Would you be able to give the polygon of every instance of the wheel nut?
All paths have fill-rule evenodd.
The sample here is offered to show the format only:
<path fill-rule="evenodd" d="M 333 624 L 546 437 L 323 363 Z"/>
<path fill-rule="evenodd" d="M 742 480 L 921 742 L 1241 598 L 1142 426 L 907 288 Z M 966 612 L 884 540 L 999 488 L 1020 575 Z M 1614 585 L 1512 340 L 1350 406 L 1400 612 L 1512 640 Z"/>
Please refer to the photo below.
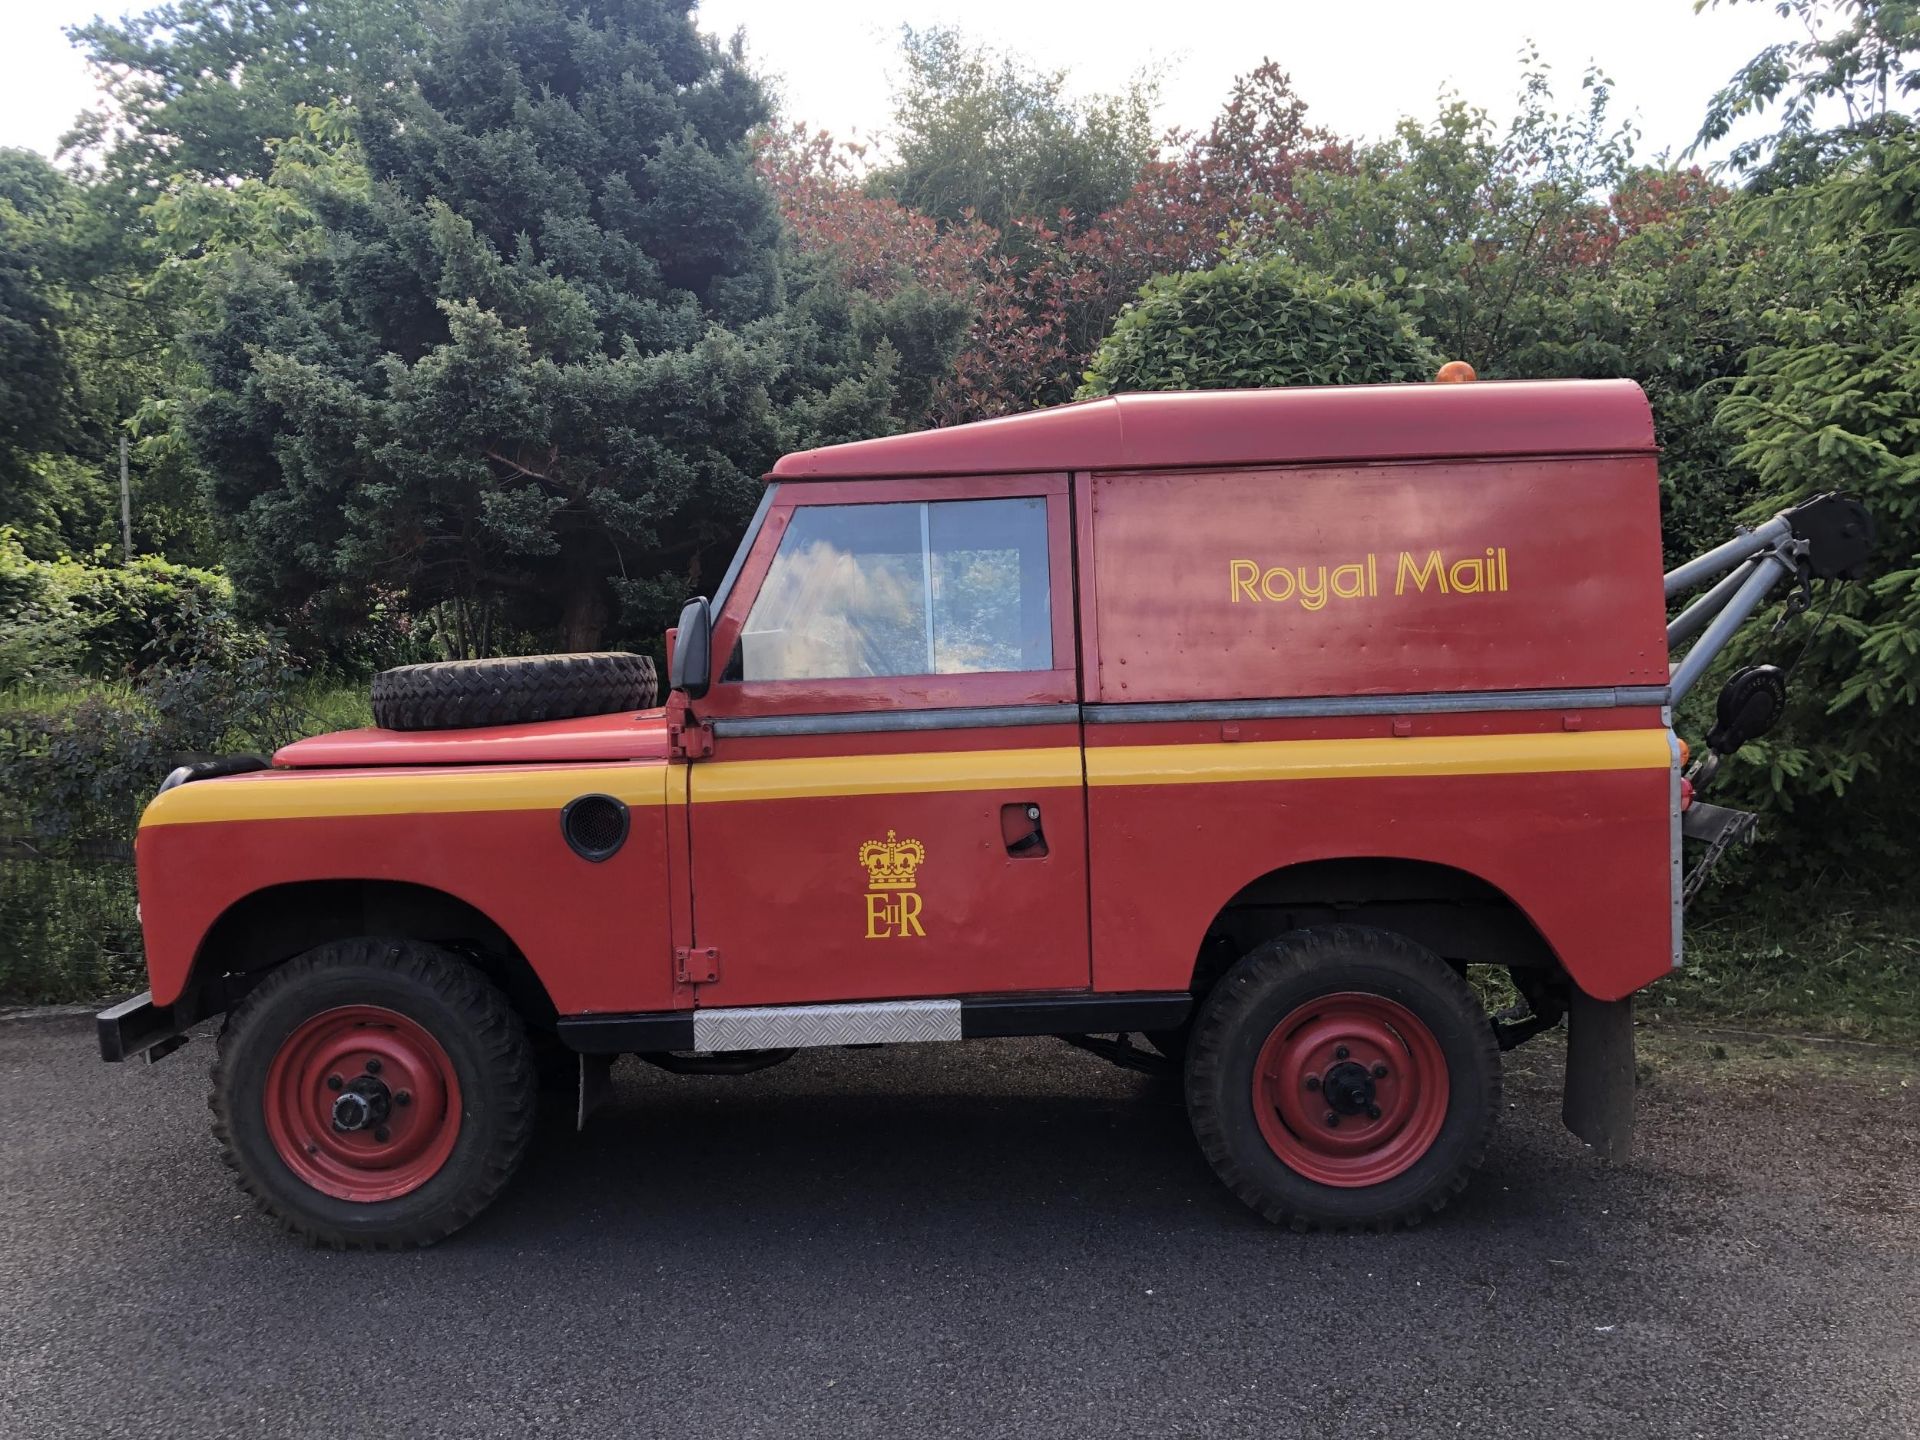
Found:
<path fill-rule="evenodd" d="M 332 1091 L 339 1091 L 343 1089 L 344 1082 L 341 1076 L 337 1074 L 332 1074 L 327 1077 L 326 1084 L 327 1088 Z"/>
<path fill-rule="evenodd" d="M 382 1062 L 377 1058 L 369 1058 L 365 1063 L 365 1072 L 372 1075 L 380 1074 L 382 1067 Z"/>
<path fill-rule="evenodd" d="M 376 1126 L 374 1133 L 374 1137 L 377 1142 L 385 1142 L 389 1140 L 390 1136 L 390 1130 L 386 1125 Z"/>
<path fill-rule="evenodd" d="M 1379 1119 L 1382 1113 L 1378 1105 L 1373 1104 L 1369 1104 L 1366 1112 L 1370 1119 Z"/>
<path fill-rule="evenodd" d="M 1304 1085 L 1309 1092 L 1317 1092 L 1321 1087 L 1321 1080 L 1318 1074 L 1310 1073 L 1305 1076 Z"/>
<path fill-rule="evenodd" d="M 1345 1060 L 1349 1058 L 1350 1052 L 1348 1047 L 1344 1045 L 1338 1045 L 1334 1053 L 1337 1060 Z"/>
<path fill-rule="evenodd" d="M 395 1104 L 403 1106 L 410 1104 L 412 1100 L 411 1091 L 404 1089 L 395 1091 L 393 1098 Z"/>
<path fill-rule="evenodd" d="M 1331 1110 L 1326 1112 L 1325 1119 L 1326 1124 L 1330 1127 L 1337 1128 L 1340 1122 L 1340 1116 L 1335 1112 Z"/>
<path fill-rule="evenodd" d="M 1375 1079 L 1384 1079 L 1388 1074 L 1388 1068 L 1384 1062 L 1376 1062 L 1371 1069 L 1371 1073 Z"/>

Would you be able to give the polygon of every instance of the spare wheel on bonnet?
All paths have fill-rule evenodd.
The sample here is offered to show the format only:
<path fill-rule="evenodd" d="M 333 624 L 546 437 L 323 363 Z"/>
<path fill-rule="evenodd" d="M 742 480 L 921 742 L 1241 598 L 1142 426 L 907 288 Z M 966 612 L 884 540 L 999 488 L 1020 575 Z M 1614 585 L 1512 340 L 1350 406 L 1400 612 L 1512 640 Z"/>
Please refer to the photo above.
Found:
<path fill-rule="evenodd" d="M 623 652 L 590 653 L 499 658 L 403 666 L 377 673 L 370 689 L 375 724 L 390 730 L 455 729 L 542 721 L 652 708 L 658 691 L 652 658 Z"/>

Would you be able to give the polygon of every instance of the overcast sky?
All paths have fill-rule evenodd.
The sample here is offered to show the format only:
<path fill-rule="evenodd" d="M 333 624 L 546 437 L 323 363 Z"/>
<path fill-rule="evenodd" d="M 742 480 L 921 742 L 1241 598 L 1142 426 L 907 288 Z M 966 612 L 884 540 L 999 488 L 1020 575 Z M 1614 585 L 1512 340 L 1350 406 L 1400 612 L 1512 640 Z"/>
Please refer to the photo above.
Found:
<path fill-rule="evenodd" d="M 1642 156 L 1681 151 L 1691 139 L 1710 93 L 1761 46 L 1786 34 L 1770 5 L 1742 3 L 1694 14 L 1692 0 L 1614 0 L 1603 6 L 1548 0 L 1373 0 L 1331 5 L 1322 0 L 1268 0 L 1264 3 L 1038 3 L 1034 0 L 898 3 L 881 0 L 705 0 L 700 23 L 723 36 L 744 27 L 754 64 L 776 80 L 789 116 L 843 135 L 872 134 L 888 121 L 888 81 L 901 25 L 957 24 L 977 37 L 1070 70 L 1078 88 L 1114 88 L 1145 64 L 1163 68 L 1161 123 L 1198 128 L 1211 118 L 1232 77 L 1270 56 L 1291 72 L 1316 121 L 1348 136 L 1378 136 L 1404 114 L 1429 115 L 1443 87 L 1504 117 L 1518 87 L 1520 49 L 1529 39 L 1539 47 L 1571 101 L 1586 63 L 1596 61 L 1613 77 L 1622 112 L 1636 114 L 1643 130 Z M 117 15 L 129 6 L 106 0 L 0 0 L 0 145 L 23 145 L 51 153 L 73 116 L 92 99 L 91 78 L 60 30 L 101 10 Z"/>

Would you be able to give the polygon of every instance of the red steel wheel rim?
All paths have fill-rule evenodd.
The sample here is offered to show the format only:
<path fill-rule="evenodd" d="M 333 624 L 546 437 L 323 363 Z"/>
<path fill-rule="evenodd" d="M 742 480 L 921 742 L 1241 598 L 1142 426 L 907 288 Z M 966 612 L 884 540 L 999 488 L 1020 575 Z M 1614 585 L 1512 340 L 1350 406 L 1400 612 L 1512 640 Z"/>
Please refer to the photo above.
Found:
<path fill-rule="evenodd" d="M 1272 1031 L 1258 1055 L 1252 1084 L 1255 1115 L 1264 1138 L 1282 1163 L 1305 1178 L 1328 1186 L 1355 1188 L 1380 1184 L 1407 1171 L 1429 1150 L 1445 1122 L 1450 1088 L 1444 1054 L 1428 1026 L 1405 1007 L 1380 995 L 1338 992 L 1295 1007 Z"/>
<path fill-rule="evenodd" d="M 302 1182 L 324 1194 L 347 1201 L 370 1203 L 398 1198 L 423 1186 L 444 1166 L 457 1140 L 462 1114 L 460 1087 L 449 1055 L 423 1026 L 394 1010 L 369 1004 L 330 1009 L 306 1020 L 285 1039 L 269 1067 L 263 1103 L 267 1132 L 284 1165 Z"/>

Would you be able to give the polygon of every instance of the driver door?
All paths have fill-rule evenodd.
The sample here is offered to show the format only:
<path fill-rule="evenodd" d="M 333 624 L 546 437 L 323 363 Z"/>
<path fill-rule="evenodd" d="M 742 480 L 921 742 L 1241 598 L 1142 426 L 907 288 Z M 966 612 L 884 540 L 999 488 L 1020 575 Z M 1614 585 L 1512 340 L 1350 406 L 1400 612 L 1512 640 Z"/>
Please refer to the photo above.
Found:
<path fill-rule="evenodd" d="M 1086 827 L 1072 623 L 1069 517 L 1064 475 L 966 480 L 814 482 L 782 487 L 714 624 L 714 656 L 723 669 L 697 710 L 712 728 L 713 752 L 688 767 L 695 946 L 717 951 L 717 978 L 698 987 L 701 1007 L 909 998 L 1079 988 L 1089 985 Z"/>

